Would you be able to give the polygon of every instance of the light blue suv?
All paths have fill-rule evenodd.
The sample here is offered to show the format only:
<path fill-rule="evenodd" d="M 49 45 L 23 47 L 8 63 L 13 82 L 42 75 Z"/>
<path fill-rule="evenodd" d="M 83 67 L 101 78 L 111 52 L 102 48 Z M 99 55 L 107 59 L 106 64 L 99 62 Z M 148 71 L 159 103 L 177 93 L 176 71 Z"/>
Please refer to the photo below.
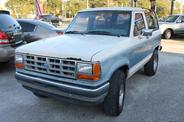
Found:
<path fill-rule="evenodd" d="M 133 8 L 117 7 L 115 8 L 94 8 L 80 11 L 73 20 L 63 36 L 43 40 L 26 45 L 21 47 L 16 50 L 16 78 L 25 88 L 33 92 L 37 96 L 43 97 L 50 96 L 58 97 L 64 99 L 75 100 L 84 103 L 98 104 L 103 102 L 104 106 L 104 110 L 106 114 L 116 116 L 122 112 L 125 98 L 126 80 L 143 67 L 146 75 L 152 76 L 156 73 L 158 66 L 158 52 L 161 48 L 160 43 L 161 37 L 161 33 L 158 26 L 157 18 L 154 12 L 138 8 Z"/>

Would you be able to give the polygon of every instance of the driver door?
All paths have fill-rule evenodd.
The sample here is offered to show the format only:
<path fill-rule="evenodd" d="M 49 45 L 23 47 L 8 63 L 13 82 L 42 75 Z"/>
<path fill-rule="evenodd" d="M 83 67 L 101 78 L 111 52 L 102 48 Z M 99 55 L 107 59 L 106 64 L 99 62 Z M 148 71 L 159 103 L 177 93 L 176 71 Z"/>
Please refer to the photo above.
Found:
<path fill-rule="evenodd" d="M 148 41 L 147 37 L 143 36 L 142 34 L 142 30 L 145 29 L 146 29 L 145 17 L 143 16 L 144 14 L 140 12 L 141 13 L 135 13 L 134 16 L 134 27 L 133 36 L 134 36 L 131 43 L 132 47 L 130 55 L 130 66 L 132 67 L 136 67 L 136 65 L 138 65 L 141 61 L 147 57 L 148 53 Z"/>
<path fill-rule="evenodd" d="M 176 32 L 179 34 L 184 34 L 184 16 L 180 16 L 180 17 L 177 21 L 177 23 L 176 21 L 177 27 Z"/>

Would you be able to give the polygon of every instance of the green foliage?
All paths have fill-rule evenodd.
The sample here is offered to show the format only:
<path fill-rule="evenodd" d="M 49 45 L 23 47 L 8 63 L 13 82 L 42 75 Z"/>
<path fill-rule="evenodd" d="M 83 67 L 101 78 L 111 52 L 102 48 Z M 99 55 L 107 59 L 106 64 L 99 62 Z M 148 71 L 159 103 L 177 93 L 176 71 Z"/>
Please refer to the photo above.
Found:
<path fill-rule="evenodd" d="M 87 7 L 87 0 L 68 0 L 67 2 L 63 3 L 62 0 L 45 0 L 44 7 L 45 5 L 45 13 L 52 13 L 56 15 L 63 15 L 67 17 L 73 17 L 76 13 L 78 11 Z M 12 10 L 13 15 L 24 17 L 27 17 L 27 15 L 32 14 L 34 14 L 34 0 L 9 0 L 7 3 L 7 7 L 11 10 Z M 89 0 L 89 7 L 98 7 L 117 6 L 130 6 L 130 0 Z M 169 14 L 170 10 L 170 0 L 157 0 L 157 13 L 159 17 L 165 16 Z M 139 7 L 145 8 L 149 8 L 150 6 L 150 0 L 138 0 L 137 5 Z M 180 6 L 181 5 L 176 2 L 175 3 L 175 9 L 174 13 L 178 13 L 180 12 L 179 8 Z"/>

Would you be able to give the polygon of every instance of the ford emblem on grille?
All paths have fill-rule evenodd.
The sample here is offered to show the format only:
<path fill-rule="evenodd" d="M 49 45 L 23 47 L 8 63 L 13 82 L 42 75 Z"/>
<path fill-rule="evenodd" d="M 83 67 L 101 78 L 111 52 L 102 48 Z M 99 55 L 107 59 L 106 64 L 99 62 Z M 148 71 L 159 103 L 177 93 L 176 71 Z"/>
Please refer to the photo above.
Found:
<path fill-rule="evenodd" d="M 49 66 L 46 62 L 45 64 L 44 62 L 43 67 L 48 68 L 49 68 Z"/>

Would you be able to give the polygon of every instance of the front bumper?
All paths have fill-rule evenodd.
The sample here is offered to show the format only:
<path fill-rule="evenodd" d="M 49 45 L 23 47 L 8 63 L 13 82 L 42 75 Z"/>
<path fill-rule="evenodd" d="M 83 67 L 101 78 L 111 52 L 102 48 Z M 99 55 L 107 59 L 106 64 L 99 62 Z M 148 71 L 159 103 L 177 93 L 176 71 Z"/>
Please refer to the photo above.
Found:
<path fill-rule="evenodd" d="M 51 80 L 33 76 L 31 76 L 21 73 L 16 72 L 15 76 L 18 81 L 27 89 L 32 91 L 33 92 L 40 92 L 41 94 L 45 94 L 51 96 L 58 96 L 65 99 L 70 100 L 75 100 L 81 102 L 86 102 L 92 104 L 97 104 L 103 102 L 105 97 L 107 94 L 109 86 L 109 84 L 108 82 L 98 87 L 94 88 L 84 87 L 79 85 L 67 84 L 61 81 L 60 82 L 56 82 Z"/>
<path fill-rule="evenodd" d="M 7 46 L 9 47 L 0 47 L 0 62 L 4 62 L 9 61 L 13 56 L 14 58 L 15 50 L 15 49 L 11 47 Z"/>

